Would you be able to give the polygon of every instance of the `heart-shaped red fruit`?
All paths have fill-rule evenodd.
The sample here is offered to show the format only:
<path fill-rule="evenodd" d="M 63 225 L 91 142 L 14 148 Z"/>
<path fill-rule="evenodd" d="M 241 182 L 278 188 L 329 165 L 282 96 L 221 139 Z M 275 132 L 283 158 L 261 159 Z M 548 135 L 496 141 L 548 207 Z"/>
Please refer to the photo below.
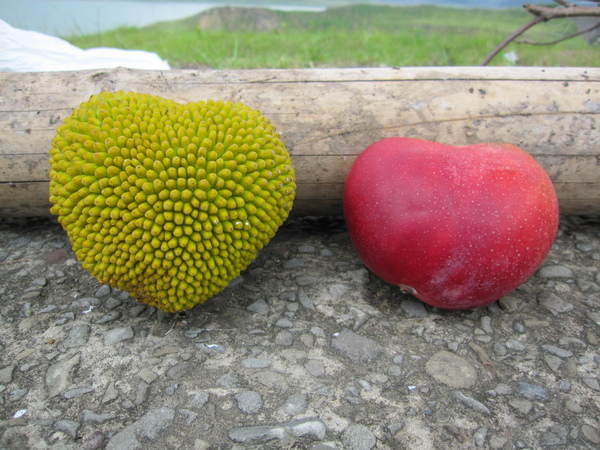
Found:
<path fill-rule="evenodd" d="M 344 189 L 344 212 L 350 237 L 359 255 L 368 268 L 384 280 L 399 287 L 432 306 L 444 309 L 472 309 L 492 303 L 517 288 L 537 270 L 549 252 L 556 236 L 559 218 L 558 201 L 550 178 L 533 157 L 518 147 L 507 144 L 487 143 L 458 147 L 422 140 L 398 137 L 384 139 L 373 144 L 357 157 L 347 177 Z"/>

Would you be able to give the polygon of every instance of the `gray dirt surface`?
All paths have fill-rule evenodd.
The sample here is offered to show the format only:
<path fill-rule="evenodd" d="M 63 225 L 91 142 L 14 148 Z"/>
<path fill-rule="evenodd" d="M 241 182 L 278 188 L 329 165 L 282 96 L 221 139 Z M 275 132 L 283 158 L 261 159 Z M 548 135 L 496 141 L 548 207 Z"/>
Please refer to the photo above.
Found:
<path fill-rule="evenodd" d="M 568 448 L 600 448 L 600 221 L 578 217 L 562 217 L 558 238 L 542 269 L 517 290 L 492 305 L 472 311 L 442 311 L 420 303 L 369 273 L 355 253 L 341 219 L 308 217 L 289 220 L 255 260 L 225 291 L 185 313 L 167 314 L 138 303 L 126 293 L 101 285 L 79 266 L 65 234 L 54 218 L 0 219 L 0 449 L 226 449 L 291 448 L 295 449 Z"/>

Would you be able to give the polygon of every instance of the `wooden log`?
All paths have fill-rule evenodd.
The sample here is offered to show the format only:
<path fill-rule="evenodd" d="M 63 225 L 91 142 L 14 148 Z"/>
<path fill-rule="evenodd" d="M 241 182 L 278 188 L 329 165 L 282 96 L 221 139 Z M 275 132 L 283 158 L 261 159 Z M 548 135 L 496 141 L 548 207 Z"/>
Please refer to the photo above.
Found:
<path fill-rule="evenodd" d="M 293 213 L 305 215 L 341 214 L 343 185 L 348 170 L 357 155 L 374 141 L 391 136 L 415 137 L 455 145 L 465 145 L 487 141 L 502 141 L 521 146 L 542 164 L 554 182 L 563 214 L 600 214 L 600 68 L 439 67 L 434 68 L 332 69 L 212 71 L 139 71 L 126 69 L 45 73 L 0 73 L 0 217 L 48 215 L 48 157 L 54 130 L 82 102 L 102 91 L 130 90 L 163 96 L 182 103 L 210 99 L 241 101 L 262 112 L 275 124 L 292 156 L 297 175 L 298 189 Z"/>

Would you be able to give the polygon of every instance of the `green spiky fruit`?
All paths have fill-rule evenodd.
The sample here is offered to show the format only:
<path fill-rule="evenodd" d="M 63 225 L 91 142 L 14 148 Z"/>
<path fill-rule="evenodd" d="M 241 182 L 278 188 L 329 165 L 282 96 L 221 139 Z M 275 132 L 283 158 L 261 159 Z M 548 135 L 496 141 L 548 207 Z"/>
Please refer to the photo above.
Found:
<path fill-rule="evenodd" d="M 274 126 L 258 112 L 240 103 L 206 101 L 182 105 L 160 97 L 138 93 L 104 92 L 84 103 L 58 128 L 51 151 L 50 194 L 51 210 L 68 234 L 76 255 L 86 269 L 101 282 L 126 291 L 140 301 L 168 312 L 184 310 L 203 302 L 226 287 L 255 257 L 257 253 L 273 236 L 290 212 L 295 195 L 295 176 L 290 157 Z"/>

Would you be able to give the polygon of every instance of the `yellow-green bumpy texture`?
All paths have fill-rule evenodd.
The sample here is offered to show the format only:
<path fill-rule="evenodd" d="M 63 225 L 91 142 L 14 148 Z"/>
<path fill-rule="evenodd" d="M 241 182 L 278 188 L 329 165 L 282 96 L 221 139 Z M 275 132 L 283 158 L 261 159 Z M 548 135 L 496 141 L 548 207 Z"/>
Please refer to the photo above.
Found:
<path fill-rule="evenodd" d="M 84 267 L 101 282 L 128 292 L 142 302 L 168 312 L 184 310 L 203 302 L 226 287 L 255 257 L 258 251 L 266 245 L 289 214 L 295 195 L 295 175 L 289 154 L 275 129 L 265 117 L 241 103 L 214 101 L 181 104 L 152 95 L 120 92 L 111 93 L 104 92 L 77 107 L 58 129 L 51 149 L 50 192 L 51 210 L 68 234 L 74 251 Z"/>

